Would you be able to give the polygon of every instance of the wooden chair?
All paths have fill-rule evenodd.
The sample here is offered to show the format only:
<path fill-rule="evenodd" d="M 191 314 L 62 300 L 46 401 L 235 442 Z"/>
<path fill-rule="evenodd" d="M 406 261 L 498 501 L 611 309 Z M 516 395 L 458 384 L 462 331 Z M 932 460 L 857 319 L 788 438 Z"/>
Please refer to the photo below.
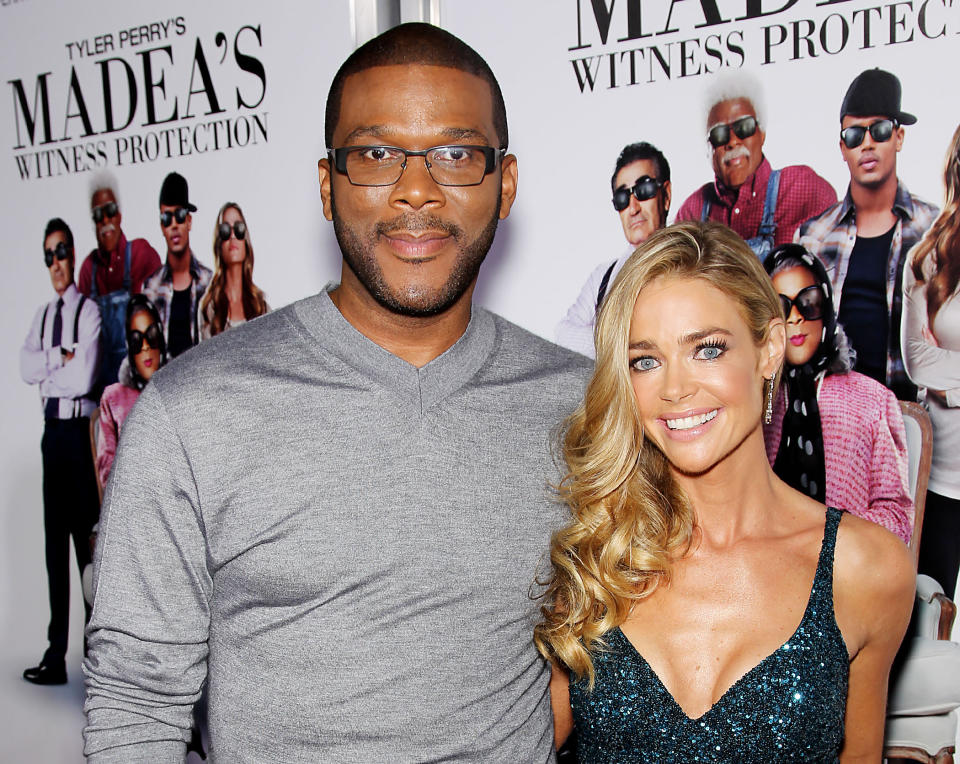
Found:
<path fill-rule="evenodd" d="M 922 574 L 917 576 L 917 604 L 904 662 L 896 680 L 892 683 L 884 745 L 884 756 L 889 762 L 912 761 L 928 764 L 953 764 L 958 724 L 957 708 L 960 704 L 960 645 L 949 641 L 957 607 L 944 595 L 939 583 Z M 909 486 L 915 502 L 915 519 L 910 548 L 916 562 L 920 543 L 926 493 L 932 454 L 932 429 L 927 411 L 917 403 L 901 401 L 907 440 Z"/>

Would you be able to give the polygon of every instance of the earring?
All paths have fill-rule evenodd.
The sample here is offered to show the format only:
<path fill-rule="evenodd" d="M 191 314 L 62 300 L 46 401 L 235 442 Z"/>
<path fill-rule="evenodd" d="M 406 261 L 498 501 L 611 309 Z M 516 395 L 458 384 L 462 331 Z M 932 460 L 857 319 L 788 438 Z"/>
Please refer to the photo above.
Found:
<path fill-rule="evenodd" d="M 765 408 L 763 420 L 765 424 L 771 424 L 773 419 L 773 407 L 775 387 L 775 376 L 768 379 L 765 378 Z"/>

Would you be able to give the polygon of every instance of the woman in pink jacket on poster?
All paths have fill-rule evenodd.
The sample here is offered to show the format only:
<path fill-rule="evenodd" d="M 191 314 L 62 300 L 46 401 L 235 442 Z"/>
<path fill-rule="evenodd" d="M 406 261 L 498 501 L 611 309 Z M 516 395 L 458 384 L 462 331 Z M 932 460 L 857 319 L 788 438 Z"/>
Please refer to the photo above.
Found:
<path fill-rule="evenodd" d="M 914 511 L 908 488 L 906 438 L 900 406 L 892 392 L 874 380 L 852 370 L 851 352 L 841 326 L 837 325 L 830 280 L 821 262 L 798 244 L 787 244 L 774 249 L 763 263 L 782 302 L 787 325 L 786 363 L 781 395 L 777 399 L 771 422 L 763 427 L 767 454 L 776 474 L 794 488 L 830 506 L 842 508 L 889 529 L 908 543 L 912 534 Z"/>
<path fill-rule="evenodd" d="M 97 470 L 102 487 L 106 487 L 114 459 L 122 424 L 145 386 L 156 370 L 166 362 L 166 350 L 161 320 L 157 309 L 145 295 L 138 294 L 131 297 L 127 306 L 126 329 L 128 356 L 122 362 L 118 373 L 119 381 L 104 390 L 100 404 L 100 430 L 97 445 Z"/>

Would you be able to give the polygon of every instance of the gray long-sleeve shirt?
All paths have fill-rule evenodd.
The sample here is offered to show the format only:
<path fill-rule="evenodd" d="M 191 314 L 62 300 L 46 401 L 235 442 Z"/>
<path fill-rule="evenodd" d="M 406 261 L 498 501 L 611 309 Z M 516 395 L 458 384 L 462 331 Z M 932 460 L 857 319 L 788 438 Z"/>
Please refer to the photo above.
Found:
<path fill-rule="evenodd" d="M 559 477 L 548 448 L 554 428 L 581 398 L 588 362 L 475 306 L 466 334 L 444 354 L 419 370 L 372 343 L 346 322 L 324 292 L 202 344 L 155 375 L 127 420 L 107 492 L 97 554 L 95 605 L 89 628 L 86 752 L 93 762 L 182 762 L 194 702 L 208 681 L 211 754 L 216 762 L 462 761 L 543 762 L 553 757 L 547 670 L 531 643 L 537 605 L 528 597 L 538 565 L 544 571 L 550 533 L 564 517 L 546 485 Z"/>

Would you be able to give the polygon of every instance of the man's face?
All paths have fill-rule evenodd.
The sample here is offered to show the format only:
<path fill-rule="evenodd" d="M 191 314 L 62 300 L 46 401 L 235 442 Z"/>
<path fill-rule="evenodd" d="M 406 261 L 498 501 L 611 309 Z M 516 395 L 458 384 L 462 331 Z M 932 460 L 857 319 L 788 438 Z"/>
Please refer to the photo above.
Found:
<path fill-rule="evenodd" d="M 671 191 L 670 182 L 666 181 L 652 198 L 640 202 L 631 192 L 629 205 L 618 213 L 620 217 L 626 239 L 632 246 L 638 246 L 656 230 L 665 225 L 667 212 L 669 208 Z M 657 171 L 655 163 L 651 160 L 644 159 L 632 162 L 621 168 L 615 179 L 615 188 L 631 190 L 638 180 L 645 176 L 657 180 Z"/>
<path fill-rule="evenodd" d="M 902 127 L 897 127 L 890 139 L 884 142 L 877 142 L 867 129 L 862 143 L 854 148 L 848 148 L 841 139 L 840 144 L 841 153 L 849 169 L 852 183 L 867 188 L 877 188 L 896 176 L 897 153 L 902 149 L 904 131 Z M 881 116 L 857 117 L 846 115 L 841 122 L 841 130 L 854 126 L 861 126 L 867 128 L 874 123 L 888 118 Z"/>
<path fill-rule="evenodd" d="M 48 269 L 52 285 L 57 294 L 62 295 L 74 280 L 74 252 L 70 249 L 68 258 L 61 260 L 55 257 Z M 66 235 L 60 231 L 55 231 L 45 238 L 44 245 L 44 250 L 55 251 L 58 244 L 66 244 Z"/>
<path fill-rule="evenodd" d="M 414 317 L 440 314 L 465 297 L 469 300 L 481 264 L 493 240 L 498 220 L 507 217 L 516 193 L 516 159 L 510 155 L 477 186 L 441 186 L 432 179 L 422 157 L 410 157 L 400 178 L 394 185 L 374 187 L 355 186 L 324 159 L 318 163 L 324 214 L 333 224 L 346 263 L 341 288 L 363 292 L 391 312 Z M 492 96 L 487 82 L 471 74 L 446 67 L 415 65 L 392 65 L 368 69 L 348 77 L 344 85 L 339 118 L 333 133 L 333 148 L 360 145 L 388 145 L 415 151 L 451 144 L 500 146 L 493 123 Z"/>
<path fill-rule="evenodd" d="M 762 151 L 765 138 L 765 132 L 758 126 L 754 135 L 742 139 L 736 136 L 734 129 L 730 129 L 727 143 L 713 149 L 712 160 L 715 173 L 724 185 L 731 189 L 738 189 L 756 170 L 762 161 L 763 156 Z M 707 122 L 708 131 L 718 125 L 730 125 L 740 118 L 748 116 L 756 118 L 755 110 L 751 102 L 743 98 L 737 98 L 716 104 L 709 112 Z"/>
<path fill-rule="evenodd" d="M 93 195 L 91 201 L 91 211 L 99 218 L 99 222 L 94 218 L 97 243 L 104 252 L 111 252 L 115 250 L 121 234 L 121 225 L 122 217 L 113 192 L 109 189 L 99 189 Z M 111 216 L 107 213 L 115 208 L 115 214 Z"/>
<path fill-rule="evenodd" d="M 169 205 L 161 204 L 159 208 L 162 219 L 165 213 L 169 213 L 169 225 L 164 226 L 161 219 L 161 229 L 167 244 L 168 254 L 179 256 L 189 249 L 189 234 L 192 224 L 192 216 L 185 208 L 181 208 L 176 205 Z M 179 214 L 183 218 L 182 222 L 178 221 L 177 214 L 178 209 L 184 210 Z"/>

